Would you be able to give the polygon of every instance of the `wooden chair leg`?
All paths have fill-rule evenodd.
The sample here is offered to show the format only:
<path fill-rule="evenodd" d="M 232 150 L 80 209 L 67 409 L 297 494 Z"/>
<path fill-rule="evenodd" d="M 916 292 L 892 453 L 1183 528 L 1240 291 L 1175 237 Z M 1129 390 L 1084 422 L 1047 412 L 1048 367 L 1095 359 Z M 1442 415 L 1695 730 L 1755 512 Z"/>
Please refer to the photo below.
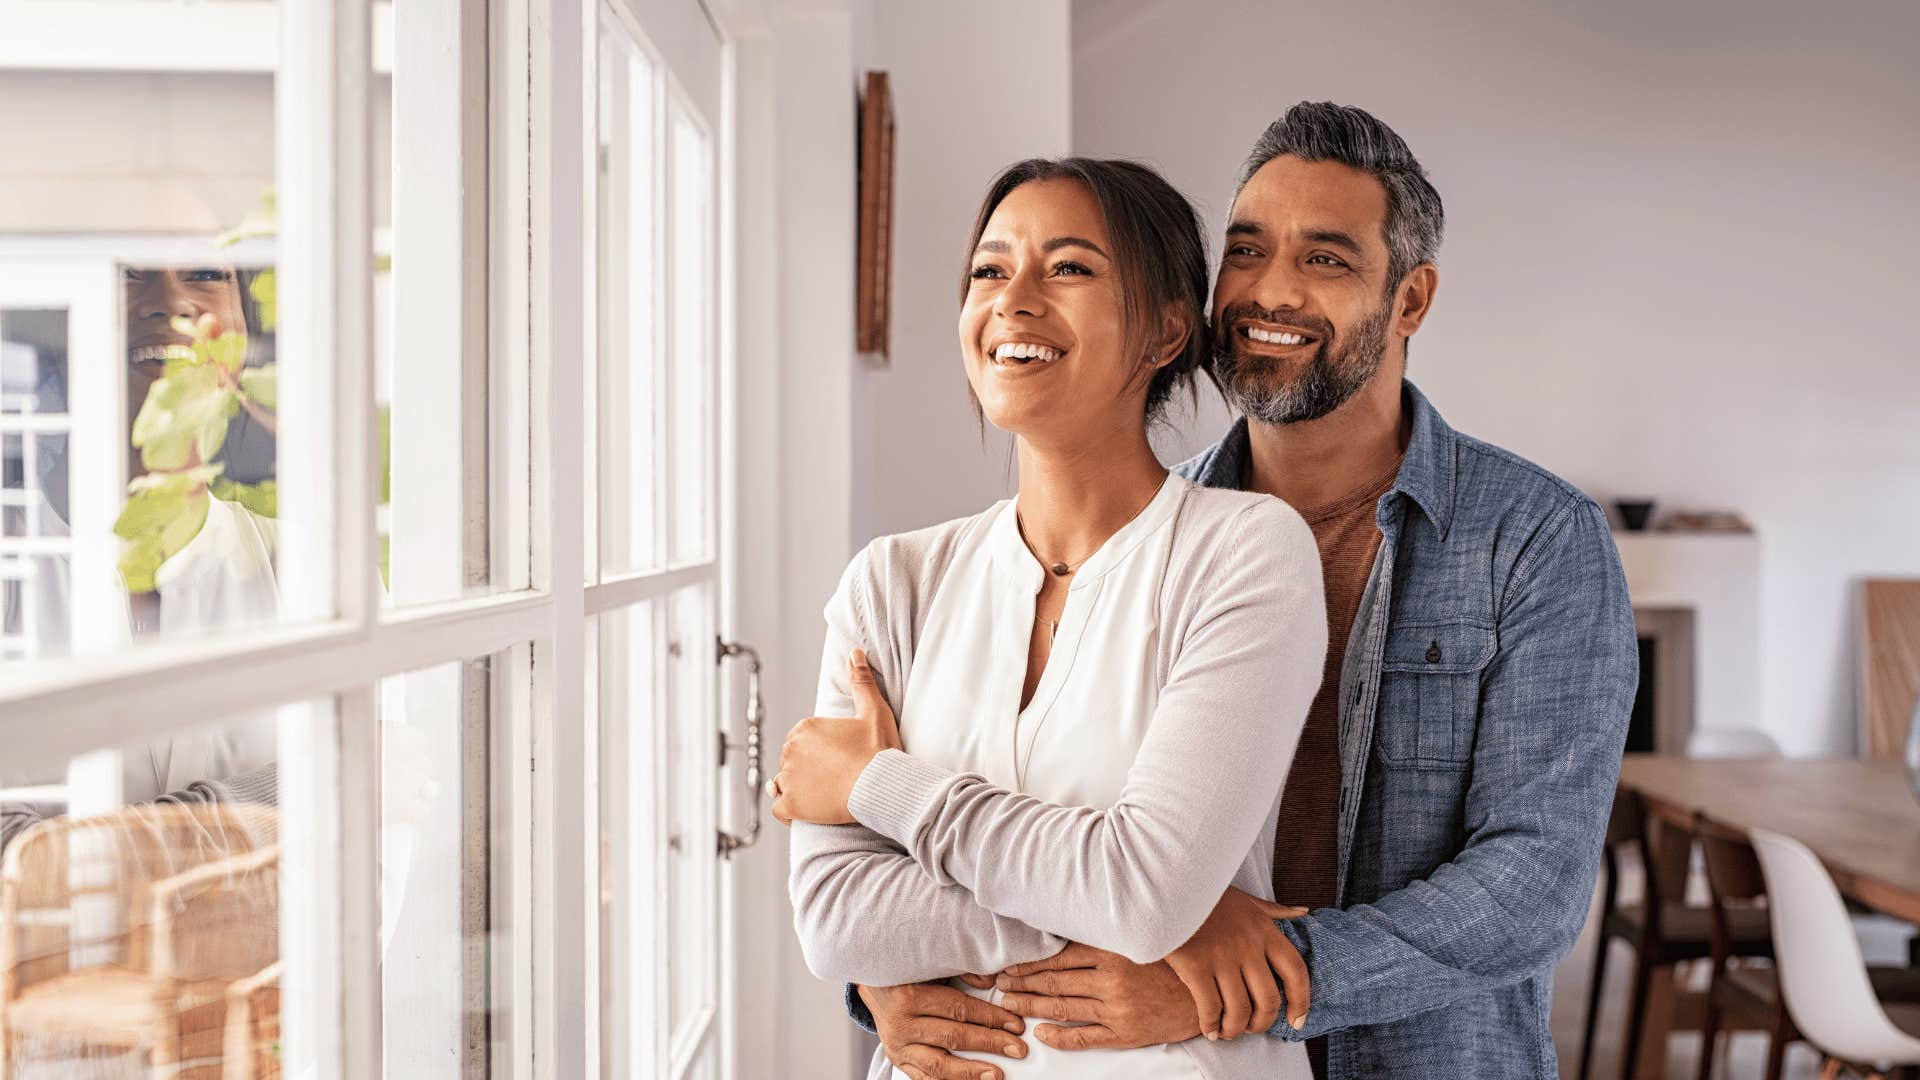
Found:
<path fill-rule="evenodd" d="M 1697 1080 L 1709 1080 L 1718 1048 L 1718 1024 L 1719 1014 L 1718 1001 L 1719 973 L 1715 972 L 1714 977 L 1708 988 L 1703 1019 L 1701 1049 Z"/>
<path fill-rule="evenodd" d="M 1765 1080 L 1782 1080 L 1785 1053 L 1791 1040 L 1790 1020 L 1783 1001 L 1776 996 L 1767 1029 L 1768 1045 Z"/>
<path fill-rule="evenodd" d="M 1655 966 L 1650 955 L 1645 949 L 1636 951 L 1627 1015 L 1627 1032 L 1622 1051 L 1622 1064 L 1620 1074 L 1621 1080 L 1635 1080 L 1646 1022 L 1645 1009 L 1649 990 Z"/>
<path fill-rule="evenodd" d="M 1591 1062 L 1597 1023 L 1601 1007 L 1605 973 L 1610 941 L 1603 931 L 1599 938 L 1593 962 L 1593 972 L 1586 1009 L 1585 1028 L 1580 1061 L 1578 1080 L 1589 1080 Z"/>

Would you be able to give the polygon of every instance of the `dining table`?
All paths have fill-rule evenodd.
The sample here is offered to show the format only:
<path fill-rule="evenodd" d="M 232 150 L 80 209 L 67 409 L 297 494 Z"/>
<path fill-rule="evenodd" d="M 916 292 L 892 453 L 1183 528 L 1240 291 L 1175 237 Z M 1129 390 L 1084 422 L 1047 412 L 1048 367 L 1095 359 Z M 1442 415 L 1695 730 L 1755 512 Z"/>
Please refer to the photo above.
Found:
<path fill-rule="evenodd" d="M 1647 871 L 1658 875 L 1666 897 L 1686 896 L 1694 837 L 1702 830 L 1743 841 L 1756 828 L 1783 834 L 1804 843 L 1824 865 L 1841 894 L 1865 908 L 1920 924 L 1920 801 L 1904 767 L 1896 760 L 1851 758 L 1797 759 L 1780 758 L 1704 759 L 1678 755 L 1637 753 L 1624 756 L 1618 786 L 1641 796 L 1648 812 Z M 1632 1074 L 1644 1080 L 1665 1074 L 1667 1036 L 1675 1029 L 1699 1029 L 1704 995 L 1682 987 L 1670 968 L 1650 986 L 1640 1059 Z"/>

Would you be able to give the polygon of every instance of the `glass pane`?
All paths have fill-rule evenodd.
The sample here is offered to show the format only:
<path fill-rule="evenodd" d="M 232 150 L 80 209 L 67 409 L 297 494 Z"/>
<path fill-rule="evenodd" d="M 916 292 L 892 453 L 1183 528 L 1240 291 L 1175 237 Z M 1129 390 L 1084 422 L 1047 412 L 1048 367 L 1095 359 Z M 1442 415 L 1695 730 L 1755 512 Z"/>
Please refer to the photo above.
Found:
<path fill-rule="evenodd" d="M 67 312 L 62 308 L 0 307 L 0 413 L 65 414 L 68 369 Z"/>
<path fill-rule="evenodd" d="M 504 945 L 490 938 L 495 896 L 507 889 L 505 852 L 500 853 L 497 878 L 492 850 L 492 661 L 481 659 L 447 664 L 383 680 L 376 698 L 380 724 L 381 940 L 385 1074 L 391 1077 L 487 1075 L 496 1042 L 504 1045 L 511 1036 L 507 1010 L 490 1002 L 489 952 Z"/>
<path fill-rule="evenodd" d="M 676 101 L 672 111 L 672 325 L 674 466 L 673 559 L 679 561 L 709 558 L 712 549 L 715 463 L 713 407 L 717 388 L 717 359 L 713 329 L 716 237 L 713 210 L 713 169 L 711 140 L 692 115 Z"/>
<path fill-rule="evenodd" d="M 659 788 L 651 781 L 659 772 L 662 697 L 667 656 L 662 646 L 661 611 L 649 603 L 605 613 L 596 620 L 597 656 L 596 684 L 600 737 L 601 830 L 602 1076 L 619 1077 L 654 1074 L 663 1051 L 656 1043 L 659 985 L 662 907 L 658 900 L 662 875 L 654 857 L 659 830 Z"/>
<path fill-rule="evenodd" d="M 659 405 L 664 378 L 659 260 L 664 239 L 659 228 L 661 156 L 657 142 L 660 76 L 654 66 L 620 30 L 609 26 L 603 34 L 598 114 L 602 164 L 600 222 L 601 245 L 599 370 L 596 382 L 598 447 L 587 448 L 599 463 L 598 522 L 588 521 L 597 531 L 601 577 L 656 568 L 660 563 Z"/>
<path fill-rule="evenodd" d="M 716 670 L 710 590 L 703 585 L 674 592 L 670 604 L 668 653 L 669 663 L 664 717 L 668 745 L 666 783 L 667 818 L 669 1029 L 678 1043 L 685 1024 L 713 1004 L 716 969 L 714 850 L 717 832 L 714 745 L 718 727 L 714 702 Z"/>
<path fill-rule="evenodd" d="M 279 5 L 150 4 L 119 12 L 121 26 L 62 47 L 82 54 L 60 70 L 0 71 L 0 131 L 9 164 L 0 171 L 0 430 L 15 477 L 0 500 L 0 574 L 10 608 L 0 664 L 115 651 L 144 640 L 228 633 L 280 620 L 282 579 L 277 437 L 281 412 L 307 403 L 279 401 L 277 356 L 275 96 Z M 27 5 L 6 15 L 7 33 L 32 42 L 72 24 L 64 5 Z M 168 41 L 164 63 L 140 52 L 143 41 Z"/>
<path fill-rule="evenodd" d="M 377 558 L 387 601 L 397 607 L 443 602 L 511 587 L 504 574 L 510 560 L 493 558 L 492 519 L 495 507 L 524 505 L 525 479 L 490 469 L 491 447 L 508 439 L 494 430 L 487 309 L 488 189 L 483 98 L 461 91 L 472 71 L 486 71 L 485 33 L 462 34 L 463 12 L 484 11 L 486 4 L 393 4 L 394 70 L 373 72 L 375 200 L 375 388 L 380 482 L 376 495 Z"/>
<path fill-rule="evenodd" d="M 0 764 L 0 848 L 5 851 L 0 921 L 7 967 L 0 980 L 8 1024 L 0 1072 L 15 1077 L 271 1076 L 300 1071 L 283 1059 L 280 1039 L 281 953 L 279 841 L 285 815 L 314 813 L 315 808 L 280 803 L 276 711 L 268 710 L 210 726 L 72 758 L 33 763 L 29 753 L 10 753 Z"/>
<path fill-rule="evenodd" d="M 711 1038 L 718 983 L 718 861 L 717 661 L 712 588 L 700 583 L 659 600 L 605 613 L 596 622 L 602 849 L 602 1050 L 605 1076 L 666 1075 L 669 1052 Z"/>

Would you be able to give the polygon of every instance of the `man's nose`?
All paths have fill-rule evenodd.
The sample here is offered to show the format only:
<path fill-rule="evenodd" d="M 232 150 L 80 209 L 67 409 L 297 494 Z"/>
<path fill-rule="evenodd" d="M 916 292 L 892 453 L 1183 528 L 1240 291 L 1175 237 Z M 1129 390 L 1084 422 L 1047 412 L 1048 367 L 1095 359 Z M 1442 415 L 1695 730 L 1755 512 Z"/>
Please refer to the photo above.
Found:
<path fill-rule="evenodd" d="M 1279 260 L 1274 260 L 1253 284 L 1244 298 L 1269 311 L 1284 309 L 1298 309 L 1306 306 L 1305 278 L 1296 268 Z"/>

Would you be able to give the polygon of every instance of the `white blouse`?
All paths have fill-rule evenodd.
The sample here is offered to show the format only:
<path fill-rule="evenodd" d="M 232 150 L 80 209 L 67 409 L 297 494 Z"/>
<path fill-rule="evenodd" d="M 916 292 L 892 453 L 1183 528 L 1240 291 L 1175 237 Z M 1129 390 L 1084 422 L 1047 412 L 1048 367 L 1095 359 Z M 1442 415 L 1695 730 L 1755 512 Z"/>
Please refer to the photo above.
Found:
<path fill-rule="evenodd" d="M 900 722 L 905 752 L 888 751 L 867 767 L 849 802 L 859 826 L 794 828 L 796 924 L 817 974 L 877 985 L 923 980 L 1046 957 L 1073 939 L 1152 962 L 1190 938 L 1229 883 L 1268 899 L 1278 795 L 1325 657 L 1325 624 L 1317 552 L 1299 516 L 1271 497 L 1202 488 L 1171 474 L 1148 506 L 1081 565 L 1071 585 L 1046 668 L 1026 709 L 1019 706 L 1037 595 L 1047 575 L 1020 537 L 1013 501 L 976 517 L 876 544 L 856 560 L 830 608 L 819 715 L 846 715 L 844 661 L 853 644 L 865 647 Z M 1304 1078 L 1310 1075 L 1301 1045 L 1258 1036 L 1120 1051 L 1057 1052 L 1029 1035 L 1025 1059 L 991 1058 L 1008 1077 Z M 877 1055 L 870 1076 L 901 1076 Z"/>

